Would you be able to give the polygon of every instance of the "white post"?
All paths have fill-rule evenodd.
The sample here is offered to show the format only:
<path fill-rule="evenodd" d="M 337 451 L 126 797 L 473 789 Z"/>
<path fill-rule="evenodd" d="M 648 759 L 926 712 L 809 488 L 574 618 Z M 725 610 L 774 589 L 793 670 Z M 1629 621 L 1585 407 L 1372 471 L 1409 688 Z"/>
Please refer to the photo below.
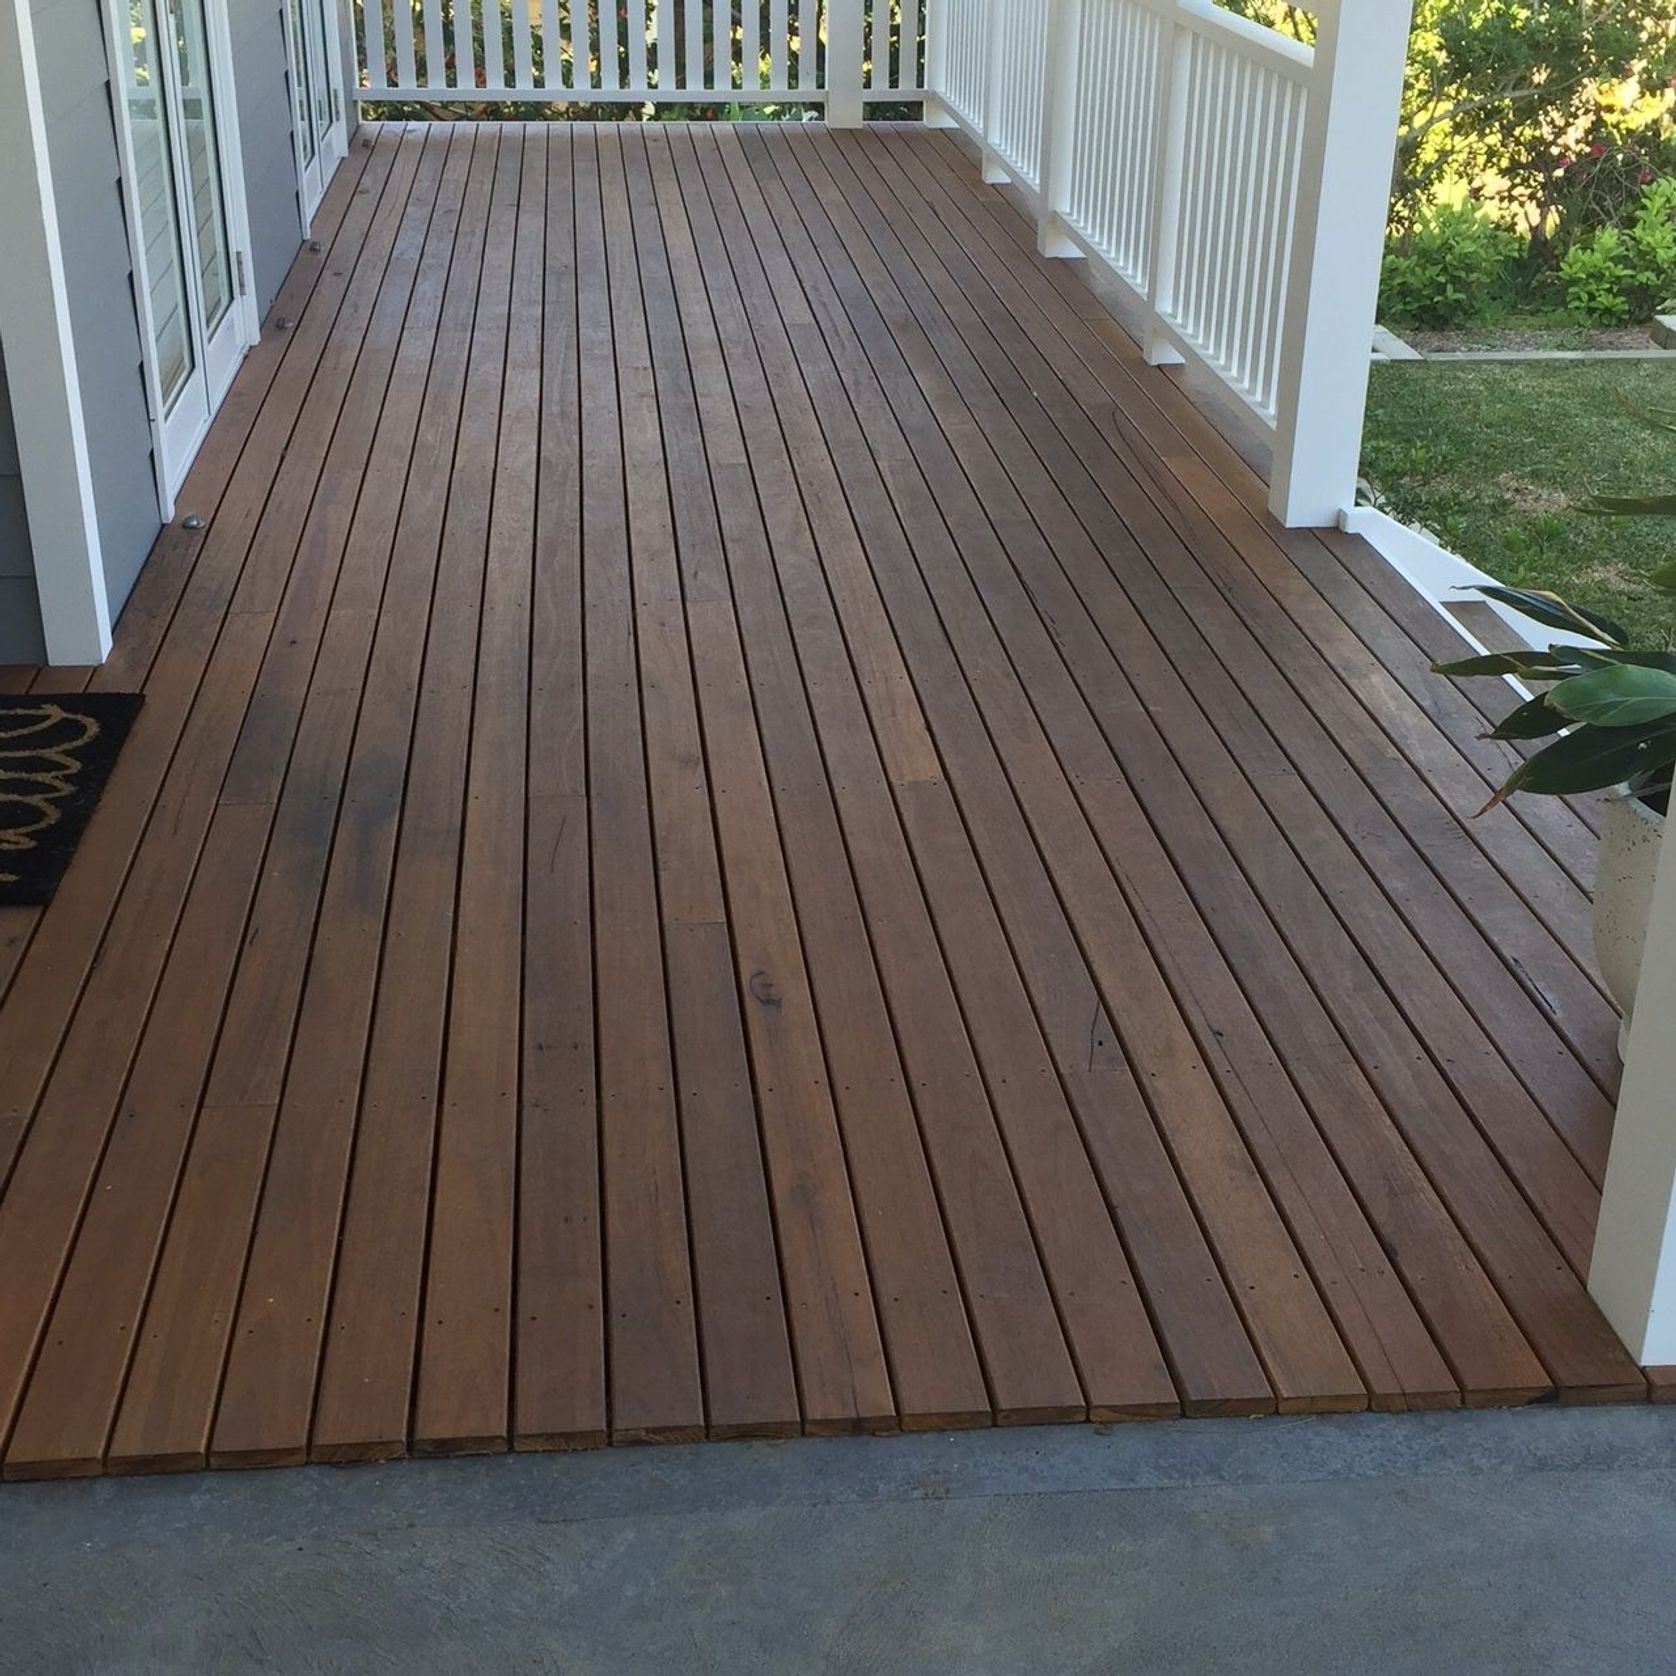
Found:
<path fill-rule="evenodd" d="M 17 424 L 15 428 L 48 661 L 57 664 L 97 664 L 108 655 L 111 643 L 110 621 L 45 130 L 29 0 L 0 0 L 0 222 L 7 230 L 6 258 L 0 262 L 0 343 Z"/>
<path fill-rule="evenodd" d="M 983 80 L 978 125 L 982 142 L 980 168 L 981 178 L 985 184 L 1006 184 L 1012 177 L 993 146 L 996 121 L 996 89 L 1000 80 L 997 61 L 1003 37 L 998 21 L 999 14 L 1008 0 L 981 0 L 983 15 Z"/>
<path fill-rule="evenodd" d="M 1625 1068 L 1606 1174 L 1589 1281 L 1591 1293 L 1641 1366 L 1676 1366 L 1676 841 L 1666 826 L 1625 1061 Z"/>
<path fill-rule="evenodd" d="M 926 11 L 926 59 L 925 82 L 926 96 L 923 102 L 923 121 L 927 127 L 959 129 L 959 121 L 948 109 L 942 97 L 947 83 L 948 36 L 950 4 L 960 0 L 928 0 Z"/>
<path fill-rule="evenodd" d="M 1162 68 L 1154 158 L 1154 183 L 1150 240 L 1151 270 L 1147 277 L 1148 314 L 1144 355 L 1148 363 L 1155 366 L 1182 364 L 1184 357 L 1162 329 L 1161 318 L 1173 308 L 1178 256 L 1186 142 L 1186 125 L 1192 38 L 1178 15 L 1171 15 L 1160 57 Z"/>
<path fill-rule="evenodd" d="M 1323 527 L 1336 524 L 1340 512 L 1354 503 L 1396 135 L 1413 0 L 1340 0 L 1322 8 L 1307 110 L 1282 341 L 1271 509 L 1288 526 Z"/>
<path fill-rule="evenodd" d="M 1037 243 L 1042 255 L 1073 259 L 1084 255 L 1081 247 L 1065 231 L 1064 218 L 1071 206 L 1072 164 L 1077 123 L 1083 0 L 1048 0 L 1042 91 L 1042 159 L 1040 168 Z"/>
<path fill-rule="evenodd" d="M 861 127 L 864 119 L 863 84 L 864 42 L 863 19 L 863 0 L 828 0 L 826 24 L 826 94 L 825 117 L 828 124 L 837 127 Z"/>

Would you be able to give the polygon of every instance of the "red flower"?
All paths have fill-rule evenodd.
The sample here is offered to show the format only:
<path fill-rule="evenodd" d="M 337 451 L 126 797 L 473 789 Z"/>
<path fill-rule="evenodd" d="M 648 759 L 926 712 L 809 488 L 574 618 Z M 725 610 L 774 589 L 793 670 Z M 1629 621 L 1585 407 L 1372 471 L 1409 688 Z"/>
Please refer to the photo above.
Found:
<path fill-rule="evenodd" d="M 1589 155 L 1593 158 L 1600 158 L 1605 155 L 1606 147 L 1602 144 L 1597 142 L 1590 149 Z"/>

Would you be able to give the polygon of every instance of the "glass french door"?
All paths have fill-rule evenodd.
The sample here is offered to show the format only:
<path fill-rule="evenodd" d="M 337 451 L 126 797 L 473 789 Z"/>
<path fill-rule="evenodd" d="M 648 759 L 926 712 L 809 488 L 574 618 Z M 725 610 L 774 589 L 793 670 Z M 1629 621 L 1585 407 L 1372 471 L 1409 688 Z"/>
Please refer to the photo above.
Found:
<path fill-rule="evenodd" d="M 333 30 L 334 0 L 286 0 L 303 218 L 306 230 L 337 165 L 347 151 L 347 133 L 338 43 Z"/>
<path fill-rule="evenodd" d="M 248 346 L 245 324 L 238 306 L 239 273 L 229 221 L 226 164 L 217 100 L 217 84 L 205 0 L 118 0 L 120 69 L 131 173 L 130 192 L 135 213 L 142 323 L 148 342 L 164 499 L 173 495 Z"/>

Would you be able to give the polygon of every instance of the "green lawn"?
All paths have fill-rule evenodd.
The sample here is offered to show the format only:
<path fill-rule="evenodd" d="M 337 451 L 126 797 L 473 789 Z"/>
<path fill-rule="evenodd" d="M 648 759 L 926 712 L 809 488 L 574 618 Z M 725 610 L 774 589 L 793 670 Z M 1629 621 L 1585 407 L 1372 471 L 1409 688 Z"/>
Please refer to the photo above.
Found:
<path fill-rule="evenodd" d="M 1676 520 L 1605 520 L 1576 513 L 1569 504 L 1591 493 L 1676 493 L 1676 435 L 1647 426 L 1623 405 L 1676 409 L 1676 366 L 1666 363 L 1381 364 L 1373 367 L 1363 469 L 1389 513 L 1429 530 L 1445 545 L 1506 583 L 1551 589 L 1627 622 L 1637 635 L 1676 645 L 1676 603 L 1647 585 L 1646 574 L 1676 557 Z"/>

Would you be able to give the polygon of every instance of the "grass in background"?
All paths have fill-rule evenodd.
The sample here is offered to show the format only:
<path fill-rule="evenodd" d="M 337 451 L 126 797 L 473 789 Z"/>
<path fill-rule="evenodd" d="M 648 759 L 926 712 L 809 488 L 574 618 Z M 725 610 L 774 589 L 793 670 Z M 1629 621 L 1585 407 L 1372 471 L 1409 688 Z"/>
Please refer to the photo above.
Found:
<path fill-rule="evenodd" d="M 1644 424 L 1623 406 L 1676 408 L 1676 367 L 1668 363 L 1393 363 L 1374 366 L 1362 467 L 1386 511 L 1406 522 L 1423 526 L 1445 545 L 1506 584 L 1550 589 L 1624 621 L 1638 638 L 1676 646 L 1676 602 L 1647 585 L 1647 573 L 1676 558 L 1676 524 L 1668 520 L 1594 518 L 1569 509 L 1590 493 L 1676 493 L 1676 436 Z"/>

